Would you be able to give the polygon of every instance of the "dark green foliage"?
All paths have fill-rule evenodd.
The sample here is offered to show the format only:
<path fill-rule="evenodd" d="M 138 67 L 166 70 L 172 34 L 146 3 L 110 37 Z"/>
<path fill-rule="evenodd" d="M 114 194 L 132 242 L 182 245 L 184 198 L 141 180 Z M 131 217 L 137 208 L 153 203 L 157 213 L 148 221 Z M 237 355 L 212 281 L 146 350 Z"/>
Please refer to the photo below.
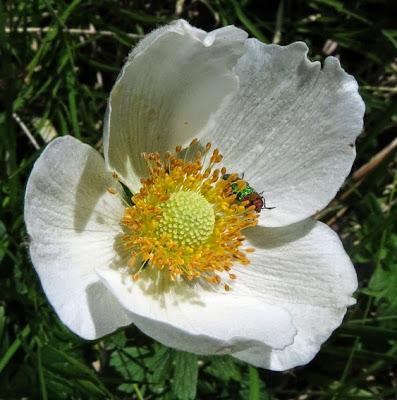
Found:
<path fill-rule="evenodd" d="M 175 364 L 174 375 L 172 385 L 172 391 L 175 397 L 179 399 L 196 399 L 196 391 L 198 375 L 198 357 L 193 354 L 181 352 L 175 352 L 175 358 L 174 356 Z"/>
<path fill-rule="evenodd" d="M 323 347 L 318 356 L 307 366 L 285 373 L 275 373 L 250 367 L 229 357 L 204 357 L 181 353 L 165 348 L 131 327 L 94 342 L 82 341 L 62 326 L 44 296 L 27 254 L 27 241 L 23 220 L 23 196 L 27 177 L 46 141 L 50 126 L 57 135 L 71 134 L 101 150 L 102 123 L 108 94 L 130 49 L 144 33 L 179 16 L 206 30 L 233 23 L 265 42 L 275 41 L 286 44 L 299 39 L 309 43 L 311 59 L 323 60 L 328 53 L 339 56 L 345 69 L 358 79 L 367 110 L 365 131 L 358 141 L 358 154 L 354 168 L 355 172 L 396 137 L 397 30 L 391 1 L 358 0 L 352 1 L 324 0 L 297 1 L 223 0 L 139 0 L 132 2 L 124 0 L 19 0 L 0 3 L 0 329 L 0 399 L 7 399 L 262 399 L 395 399 L 397 395 L 397 212 L 396 201 L 397 179 L 395 152 L 391 153 L 369 173 L 350 178 L 333 203 L 321 215 L 340 235 L 357 269 L 360 285 L 357 305 L 349 309 L 346 321 Z M 17 120 L 24 123 L 33 136 L 30 140 Z"/>

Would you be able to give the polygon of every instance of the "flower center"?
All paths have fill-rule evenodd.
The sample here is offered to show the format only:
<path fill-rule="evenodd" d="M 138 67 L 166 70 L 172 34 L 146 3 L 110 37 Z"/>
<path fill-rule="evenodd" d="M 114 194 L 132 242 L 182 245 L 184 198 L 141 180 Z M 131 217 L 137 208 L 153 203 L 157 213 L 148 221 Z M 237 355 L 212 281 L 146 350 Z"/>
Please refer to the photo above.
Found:
<path fill-rule="evenodd" d="M 223 160 L 216 148 L 209 157 L 210 144 L 206 145 L 204 151 L 200 150 L 198 142 L 195 138 L 181 158 L 182 147 L 177 146 L 175 156 L 168 152 L 162 157 L 157 153 L 143 154 L 148 167 L 148 177 L 141 180 L 142 186 L 139 192 L 133 195 L 131 199 L 132 205 L 126 208 L 122 223 L 125 229 L 124 243 L 130 254 L 129 266 L 133 280 L 138 280 L 149 270 L 154 269 L 174 280 L 205 280 L 210 283 L 218 284 L 226 279 L 235 279 L 236 275 L 230 272 L 234 263 L 249 264 L 247 253 L 252 252 L 253 248 L 243 248 L 244 238 L 242 230 L 257 224 L 258 215 L 256 206 L 243 192 L 249 185 L 235 174 L 226 174 L 226 168 L 219 169 L 215 167 Z M 230 286 L 224 282 L 225 290 L 230 290 Z M 153 273 L 145 276 L 153 278 Z M 253 189 L 249 188 L 252 196 Z"/>
<path fill-rule="evenodd" d="M 157 229 L 159 234 L 168 234 L 170 238 L 178 244 L 196 246 L 206 241 L 213 231 L 215 220 L 215 216 L 213 206 L 200 193 L 189 191 L 182 191 L 171 194 L 170 198 L 162 205 L 162 215 Z"/>

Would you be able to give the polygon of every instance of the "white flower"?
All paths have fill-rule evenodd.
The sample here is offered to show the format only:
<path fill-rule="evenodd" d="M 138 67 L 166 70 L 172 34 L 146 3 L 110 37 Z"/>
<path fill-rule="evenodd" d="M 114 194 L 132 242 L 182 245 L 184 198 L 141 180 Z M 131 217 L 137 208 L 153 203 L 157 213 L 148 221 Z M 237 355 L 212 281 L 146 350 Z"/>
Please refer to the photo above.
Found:
<path fill-rule="evenodd" d="M 355 271 L 336 234 L 325 225 L 309 218 L 333 198 L 349 172 L 355 156 L 354 142 L 362 127 L 364 104 L 358 93 L 356 81 L 344 72 L 336 58 L 328 57 L 323 64 L 307 60 L 307 46 L 300 42 L 288 46 L 266 45 L 248 37 L 245 32 L 232 26 L 206 33 L 181 20 L 153 32 L 142 40 L 130 55 L 111 93 L 105 122 L 104 141 L 105 160 L 92 148 L 69 136 L 52 141 L 35 164 L 27 185 L 25 204 L 25 220 L 30 239 L 30 255 L 46 295 L 60 318 L 72 331 L 86 339 L 95 339 L 131 323 L 161 343 L 182 350 L 202 354 L 229 354 L 254 365 L 274 370 L 283 370 L 309 362 L 342 320 L 357 285 Z M 241 204 L 233 193 L 246 189 L 244 181 L 266 197 L 266 204 L 276 208 L 257 213 L 252 199 Z M 207 141 L 222 152 L 225 169 L 214 172 L 221 159 L 218 150 L 193 163 L 201 144 L 202 156 L 209 148 Z M 124 202 L 120 181 L 135 194 L 130 205 Z M 167 153 L 179 144 L 188 149 L 188 155 L 183 152 Z M 210 163 L 211 175 L 204 173 Z M 140 182 L 151 171 L 150 179 Z"/>

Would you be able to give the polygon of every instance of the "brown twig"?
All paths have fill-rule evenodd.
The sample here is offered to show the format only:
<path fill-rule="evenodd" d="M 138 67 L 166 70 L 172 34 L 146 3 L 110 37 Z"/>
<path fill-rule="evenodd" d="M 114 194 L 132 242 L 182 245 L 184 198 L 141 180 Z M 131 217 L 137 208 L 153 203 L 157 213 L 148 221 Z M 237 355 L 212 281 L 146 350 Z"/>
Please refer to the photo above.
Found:
<path fill-rule="evenodd" d="M 359 181 L 363 179 L 367 174 L 373 171 L 377 166 L 383 162 L 383 160 L 397 148 L 397 136 L 395 139 L 373 157 L 372 157 L 370 161 L 362 166 L 356 171 L 354 172 L 352 177 L 354 181 Z"/>
<path fill-rule="evenodd" d="M 393 140 L 366 163 L 353 173 L 351 180 L 352 180 L 353 184 L 344 192 L 339 197 L 338 201 L 343 201 L 361 185 L 367 175 L 378 167 L 397 147 L 397 137 Z M 325 222 L 329 225 L 332 225 L 347 212 L 348 208 L 347 206 L 341 209 L 331 218 Z M 331 206 L 337 204 L 335 199 L 331 204 Z"/>
<path fill-rule="evenodd" d="M 14 119 L 18 124 L 23 132 L 28 138 L 34 147 L 38 150 L 40 149 L 40 147 L 36 140 L 28 128 L 25 124 L 16 113 L 13 113 L 12 115 Z"/>
<path fill-rule="evenodd" d="M 272 43 L 277 44 L 279 44 L 281 40 L 282 30 L 283 19 L 284 9 L 284 1 L 280 0 L 277 11 L 276 17 L 276 21 L 275 30 L 273 38 Z"/>
<path fill-rule="evenodd" d="M 102 30 L 97 30 L 90 27 L 89 29 L 73 28 L 66 28 L 62 31 L 72 34 L 81 35 L 91 35 L 108 36 L 112 36 L 116 34 L 112 31 Z M 54 28 L 48 27 L 18 27 L 15 29 L 11 29 L 8 27 L 6 27 L 5 30 L 6 33 L 33 33 L 38 34 L 50 32 L 49 31 Z M 126 35 L 132 38 L 140 38 L 143 36 L 139 34 L 127 33 Z"/>
<path fill-rule="evenodd" d="M 379 86 L 361 86 L 361 89 L 376 91 L 382 92 L 393 93 L 397 93 L 397 87 Z"/>

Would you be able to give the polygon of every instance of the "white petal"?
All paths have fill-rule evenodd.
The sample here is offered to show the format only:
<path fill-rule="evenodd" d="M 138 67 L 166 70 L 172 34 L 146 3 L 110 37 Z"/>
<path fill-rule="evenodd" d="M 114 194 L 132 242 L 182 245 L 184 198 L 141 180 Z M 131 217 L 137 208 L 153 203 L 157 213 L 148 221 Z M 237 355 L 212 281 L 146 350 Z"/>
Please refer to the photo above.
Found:
<path fill-rule="evenodd" d="M 244 42 L 247 36 L 245 32 L 234 27 L 222 28 L 207 34 L 203 31 L 193 28 L 185 21 L 179 20 L 148 35 L 131 54 L 111 92 L 104 129 L 105 158 L 110 168 L 116 170 L 130 187 L 136 191 L 139 186 L 138 176 L 145 175 L 146 169 L 141 156 L 142 152 L 158 151 L 163 152 L 189 140 L 206 124 L 211 114 L 217 109 L 227 96 L 237 90 L 238 80 L 232 69 L 237 59 L 244 51 Z"/>
<path fill-rule="evenodd" d="M 35 164 L 28 182 L 25 197 L 25 221 L 30 239 L 30 253 L 33 264 L 39 276 L 44 290 L 50 302 L 64 324 L 77 334 L 87 339 L 95 339 L 131 322 L 128 315 L 99 280 L 93 269 L 99 266 L 115 263 L 116 254 L 114 247 L 121 231 L 119 222 L 123 214 L 123 207 L 118 197 L 107 192 L 107 188 L 116 184 L 104 167 L 104 160 L 95 150 L 73 138 L 66 136 L 55 140 L 49 144 Z"/>
<path fill-rule="evenodd" d="M 336 328 L 340 325 L 346 312 L 346 308 L 336 309 L 326 308 L 295 304 L 290 304 L 288 308 L 293 316 L 294 323 L 298 332 L 294 339 L 293 345 L 289 346 L 282 350 L 272 349 L 267 346 L 254 346 L 246 350 L 232 354 L 236 358 L 256 366 L 276 371 L 282 371 L 309 363 L 315 356 L 319 352 L 321 344 L 325 342 Z"/>
<path fill-rule="evenodd" d="M 235 291 L 258 297 L 270 304 L 276 304 L 289 312 L 292 316 L 293 323 L 297 330 L 297 334 L 292 345 L 280 350 L 273 350 L 263 346 L 257 346 L 242 352 L 234 354 L 234 356 L 258 366 L 274 370 L 283 370 L 308 363 L 319 350 L 321 345 L 340 324 L 348 306 L 356 302 L 351 296 L 357 287 L 357 279 L 354 268 L 337 235 L 325 224 L 309 220 L 282 228 L 269 228 L 257 227 L 247 234 L 247 239 L 256 249 L 251 258 L 251 264 L 247 267 L 237 267 L 233 269 L 237 276 Z"/>
<path fill-rule="evenodd" d="M 185 351 L 202 354 L 225 353 L 230 353 L 261 344 L 281 349 L 292 343 L 296 331 L 290 320 L 289 313 L 276 305 L 272 306 L 254 297 L 244 296 L 237 296 L 231 293 L 218 293 L 197 287 L 191 286 L 184 282 L 170 286 L 163 286 L 155 281 L 141 279 L 137 282 L 133 282 L 130 276 L 119 269 L 100 268 L 97 272 L 122 305 L 133 314 L 134 323 L 145 333 L 166 345 Z"/>
<path fill-rule="evenodd" d="M 268 205 L 277 208 L 261 213 L 261 224 L 267 226 L 282 226 L 303 220 L 325 207 L 334 196 L 350 171 L 355 155 L 354 141 L 362 129 L 363 122 L 364 104 L 358 93 L 357 84 L 353 77 L 345 73 L 336 58 L 328 56 L 322 69 L 320 62 L 310 62 L 307 58 L 307 47 L 304 43 L 298 42 L 285 47 L 274 45 L 265 45 L 252 38 L 246 41 L 247 52 L 238 61 L 235 71 L 240 79 L 240 89 L 212 118 L 202 137 L 203 142 L 211 141 L 219 147 L 224 157 L 224 165 L 232 172 L 245 173 L 245 179 L 259 192 L 263 191 Z"/>

